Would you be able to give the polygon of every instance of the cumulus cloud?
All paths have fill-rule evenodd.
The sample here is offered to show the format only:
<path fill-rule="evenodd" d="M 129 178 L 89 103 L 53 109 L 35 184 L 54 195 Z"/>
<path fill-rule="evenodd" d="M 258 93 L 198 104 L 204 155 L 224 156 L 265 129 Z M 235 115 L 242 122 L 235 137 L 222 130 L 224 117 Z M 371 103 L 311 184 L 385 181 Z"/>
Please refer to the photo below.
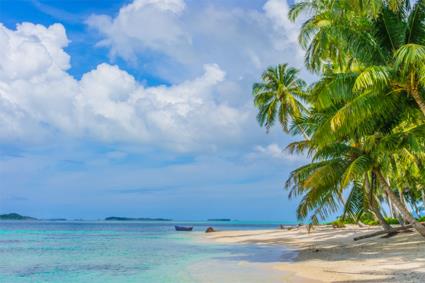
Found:
<path fill-rule="evenodd" d="M 237 139 L 247 116 L 243 109 L 237 109 L 218 101 L 216 86 L 225 79 L 225 73 L 217 64 L 207 64 L 203 66 L 203 75 L 169 86 L 144 87 L 130 74 L 116 66 L 104 63 L 82 76 L 81 80 L 77 80 L 67 73 L 70 58 L 63 50 L 68 42 L 63 25 L 57 24 L 47 27 L 26 23 L 12 30 L 0 25 L 1 46 L 0 54 L 6 54 L 5 64 L 0 65 L 0 123 L 3 125 L 0 130 L 0 137 L 3 141 L 26 140 L 45 140 L 61 134 L 77 137 L 87 137 L 110 142 L 135 142 L 143 144 L 153 144 L 183 151 L 208 146 L 213 147 L 220 143 Z"/>
<path fill-rule="evenodd" d="M 0 69 L 0 78 L 13 80 L 22 79 L 29 79 L 39 73 L 48 71 L 53 73 L 59 70 L 65 70 L 69 68 L 69 55 L 62 50 L 68 44 L 68 40 L 66 36 L 64 27 L 59 24 L 54 24 L 47 28 L 41 25 L 36 25 L 28 23 L 24 23 L 17 26 L 16 32 L 9 30 L 0 24 L 0 57 L 1 62 Z"/>
<path fill-rule="evenodd" d="M 250 94 L 251 85 L 267 65 L 288 61 L 300 65 L 302 55 L 294 36 L 298 27 L 286 19 L 288 4 L 283 0 L 268 0 L 260 10 L 229 6 L 220 7 L 211 2 L 189 6 L 182 0 L 136 0 L 121 8 L 115 17 L 104 15 L 92 15 L 87 21 L 88 25 L 102 34 L 103 38 L 98 44 L 109 48 L 112 56 L 118 56 L 130 61 L 142 61 L 149 70 L 171 82 L 171 85 L 145 86 L 126 71 L 115 65 L 103 62 L 77 79 L 68 73 L 70 66 L 70 57 L 64 50 L 69 43 L 65 29 L 61 24 L 54 24 L 48 27 L 30 23 L 18 24 L 14 31 L 0 24 L 0 122 L 0 142 L 41 142 L 62 136 L 80 139 L 91 139 L 104 142 L 120 142 L 168 148 L 179 151 L 215 150 L 225 145 L 248 147 L 259 143 L 260 132 L 255 121 L 255 111 Z"/>
<path fill-rule="evenodd" d="M 134 65 L 139 77 L 149 71 L 149 77 L 162 77 L 169 84 L 152 86 L 142 83 L 121 67 L 108 62 L 100 64 L 77 79 L 69 74 L 71 58 L 65 50 L 70 42 L 61 23 L 48 26 L 22 22 L 13 30 L 0 24 L 0 177 L 6 183 L 2 207 L 11 210 L 23 207 L 12 200 L 15 196 L 26 195 L 37 213 L 41 210 L 72 213 L 77 217 L 101 217 L 103 212 L 113 207 L 121 214 L 141 213 L 150 214 L 159 212 L 183 218 L 194 214 L 174 204 L 183 203 L 179 198 L 202 204 L 213 198 L 227 206 L 226 213 L 234 211 L 235 207 L 248 218 L 264 217 L 258 211 L 266 211 L 269 219 L 272 214 L 265 206 L 275 208 L 274 217 L 281 219 L 281 207 L 287 208 L 289 204 L 282 203 L 280 187 L 283 176 L 299 157 L 287 155 L 279 144 L 284 144 L 286 138 L 278 129 L 266 136 L 255 120 L 256 111 L 252 105 L 251 86 L 266 66 L 284 62 L 297 66 L 302 66 L 302 53 L 296 42 L 297 25 L 286 21 L 288 6 L 285 0 L 267 0 L 260 9 L 237 7 L 230 1 L 208 1 L 160 0 L 137 0 L 122 7 L 115 16 L 105 15 L 92 15 L 86 23 L 101 35 L 100 47 L 107 48 L 112 58 L 120 57 Z M 121 190 L 146 192 L 146 188 L 162 188 L 179 188 L 180 193 L 165 190 L 153 196 L 146 194 L 110 194 L 111 191 Z M 249 209 L 240 211 L 241 201 Z"/>
<path fill-rule="evenodd" d="M 93 15 L 87 20 L 87 24 L 101 34 L 103 38 L 97 45 L 110 48 L 111 57 L 121 57 L 133 63 L 142 58 L 144 67 L 169 80 L 176 80 L 189 76 L 199 71 L 200 66 L 206 63 L 217 63 L 228 74 L 228 78 L 237 80 L 247 77 L 251 79 L 256 76 L 268 65 L 282 62 L 288 62 L 301 67 L 303 54 L 297 43 L 296 37 L 299 25 L 290 22 L 287 18 L 289 8 L 286 0 L 268 0 L 261 10 L 247 9 L 236 7 L 220 6 L 213 2 L 205 1 L 197 5 L 187 5 L 181 0 L 137 0 L 121 8 L 117 16 L 113 17 L 106 15 Z M 146 57 L 157 56 L 153 62 L 146 63 Z M 167 68 L 164 68 L 164 62 L 167 62 Z M 175 69 L 180 70 L 177 76 Z"/>
<path fill-rule="evenodd" d="M 181 0 L 139 0 L 127 5 L 120 9 L 118 17 L 114 19 L 106 15 L 93 15 L 86 21 L 90 26 L 104 33 L 105 39 L 98 43 L 99 46 L 112 46 L 111 56 L 121 56 L 128 60 L 134 60 L 137 55 L 136 49 L 140 51 L 147 49 L 172 50 L 176 45 L 183 44 L 188 39 L 182 27 L 177 24 L 177 19 L 185 7 L 185 3 Z M 143 41 L 137 40 L 141 38 L 145 39 Z"/>

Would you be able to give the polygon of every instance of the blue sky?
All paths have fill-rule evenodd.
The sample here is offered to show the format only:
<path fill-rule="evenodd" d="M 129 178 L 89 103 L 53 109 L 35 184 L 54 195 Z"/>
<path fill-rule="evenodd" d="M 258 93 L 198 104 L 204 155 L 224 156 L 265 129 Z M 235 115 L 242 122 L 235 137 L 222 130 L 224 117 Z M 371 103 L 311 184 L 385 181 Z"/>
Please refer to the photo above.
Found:
<path fill-rule="evenodd" d="M 267 66 L 285 62 L 302 69 L 303 53 L 296 41 L 299 23 L 290 23 L 286 18 L 288 4 L 285 0 L 231 1 L 138 0 L 134 1 L 72 0 L 61 1 L 21 0 L 0 0 L 0 125 L 0 213 L 13 211 L 44 218 L 58 217 L 95 219 L 113 215 L 202 220 L 221 217 L 249 220 L 295 220 L 296 201 L 288 201 L 283 185 L 290 171 L 306 161 L 303 156 L 292 156 L 282 150 L 294 138 L 283 135 L 278 127 L 268 134 L 257 125 L 250 92 L 251 86 Z"/>

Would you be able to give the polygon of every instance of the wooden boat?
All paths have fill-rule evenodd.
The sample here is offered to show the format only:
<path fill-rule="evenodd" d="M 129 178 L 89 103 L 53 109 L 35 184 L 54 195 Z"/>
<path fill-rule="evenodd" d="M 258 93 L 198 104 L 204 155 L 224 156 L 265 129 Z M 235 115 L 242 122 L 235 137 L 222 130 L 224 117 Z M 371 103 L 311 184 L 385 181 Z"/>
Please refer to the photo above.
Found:
<path fill-rule="evenodd" d="M 193 229 L 193 227 L 176 226 L 175 226 L 175 230 L 178 231 L 192 231 Z"/>

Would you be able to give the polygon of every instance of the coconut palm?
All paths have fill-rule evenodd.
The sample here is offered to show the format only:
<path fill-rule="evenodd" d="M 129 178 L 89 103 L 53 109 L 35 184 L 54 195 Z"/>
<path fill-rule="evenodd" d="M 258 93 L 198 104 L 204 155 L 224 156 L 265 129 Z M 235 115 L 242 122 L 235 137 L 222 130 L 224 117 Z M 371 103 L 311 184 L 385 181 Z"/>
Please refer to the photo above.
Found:
<path fill-rule="evenodd" d="M 425 228 L 417 222 L 405 204 L 410 202 L 413 210 L 420 211 L 417 200 L 422 194 L 425 184 L 424 166 L 425 138 L 425 0 L 418 0 L 411 8 L 409 0 L 356 0 L 348 1 L 326 0 L 308 0 L 294 4 L 289 14 L 290 20 L 295 20 L 299 15 L 307 12 L 309 16 L 301 28 L 299 39 L 301 45 L 306 51 L 305 65 L 307 69 L 317 74 L 320 78 L 306 90 L 303 84 L 297 84 L 293 91 L 288 90 L 288 82 L 278 84 L 284 76 L 278 76 L 280 65 L 269 69 L 262 75 L 263 83 L 254 85 L 255 105 L 259 108 L 258 121 L 268 129 L 278 120 L 286 133 L 295 134 L 301 132 L 305 134 L 306 140 L 290 144 L 288 148 L 292 151 L 306 151 L 311 158 L 311 162 L 293 171 L 286 184 L 291 196 L 298 195 L 303 197 L 296 213 L 301 220 L 309 216 L 314 223 L 344 207 L 344 214 L 355 218 L 367 211 L 372 211 L 386 230 L 390 228 L 385 222 L 380 208 L 383 196 L 387 197 L 390 207 L 394 207 L 406 222 L 410 223 L 425 237 Z M 348 198 L 344 201 L 343 196 L 348 194 Z"/>
<path fill-rule="evenodd" d="M 317 141 L 313 138 L 308 141 L 308 146 L 304 143 L 293 143 L 288 146 L 292 151 L 309 149 L 309 153 L 313 153 L 312 162 L 293 171 L 286 184 L 290 191 L 290 197 L 294 195 L 304 195 L 297 210 L 297 215 L 301 220 L 310 214 L 313 222 L 318 222 L 317 216 L 324 218 L 338 210 L 342 203 L 342 195 L 345 190 L 350 189 L 351 193 L 345 205 L 346 210 L 354 211 L 350 207 L 358 206 L 358 195 L 363 195 L 362 199 L 368 203 L 368 207 L 377 217 L 385 229 L 389 229 L 380 213 L 378 204 L 376 200 L 376 187 L 371 185 L 370 179 L 372 175 L 379 182 L 380 186 L 400 212 L 405 220 L 413 225 L 421 235 L 425 236 L 425 227 L 418 223 L 396 195 L 384 175 L 394 166 L 392 160 L 394 154 L 402 155 L 406 159 L 415 154 L 422 147 L 416 147 L 415 144 L 421 143 L 425 134 L 425 126 L 421 125 L 402 132 L 397 132 L 384 136 L 379 134 L 363 138 L 362 142 L 357 142 L 350 145 L 346 143 L 332 143 L 324 146 L 321 141 Z M 417 161 L 413 160 L 412 166 L 420 166 Z M 364 187 L 360 187 L 362 182 Z"/>
<path fill-rule="evenodd" d="M 252 92 L 254 97 L 254 104 L 259 110 L 257 118 L 261 126 L 265 126 L 268 131 L 275 123 L 277 119 L 284 130 L 287 134 L 289 132 L 290 124 L 298 119 L 307 111 L 305 107 L 302 103 L 303 96 L 306 83 L 302 80 L 298 78 L 298 70 L 287 66 L 287 64 L 281 64 L 275 67 L 269 67 L 261 76 L 262 81 L 254 84 Z"/>
<path fill-rule="evenodd" d="M 419 0 L 412 8 L 409 1 L 312 1 L 300 2 L 294 5 L 289 14 L 289 18 L 294 20 L 304 11 L 308 11 L 313 14 L 303 25 L 299 39 L 300 43 L 306 50 L 306 65 L 310 70 L 318 72 L 331 65 L 336 70 L 350 70 L 360 73 L 354 89 L 360 94 L 367 93 L 385 92 L 389 94 L 397 95 L 404 94 L 410 96 L 425 116 L 425 0 Z"/>

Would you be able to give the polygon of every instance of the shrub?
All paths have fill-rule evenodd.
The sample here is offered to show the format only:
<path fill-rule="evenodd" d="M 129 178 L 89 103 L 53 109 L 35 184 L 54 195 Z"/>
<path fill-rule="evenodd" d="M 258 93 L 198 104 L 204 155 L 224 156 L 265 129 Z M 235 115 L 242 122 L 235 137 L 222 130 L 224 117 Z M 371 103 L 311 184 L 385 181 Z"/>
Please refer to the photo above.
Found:
<path fill-rule="evenodd" d="M 330 223 L 334 228 L 344 228 L 345 226 L 345 221 L 343 221 L 343 220 L 339 218 L 334 221 Z"/>
<path fill-rule="evenodd" d="M 421 216 L 423 217 L 419 217 L 417 220 L 420 222 L 425 222 L 425 216 Z"/>
<path fill-rule="evenodd" d="M 342 228 L 346 224 L 355 224 L 359 222 L 351 218 L 347 218 L 343 220 L 339 216 L 335 221 L 326 223 L 327 224 L 337 228 Z M 360 218 L 359 221 L 367 225 L 380 225 L 379 221 L 376 219 L 372 213 L 366 212 L 368 213 L 364 213 Z M 386 217 L 385 220 L 388 224 L 392 225 L 396 225 L 400 223 L 399 222 L 397 218 Z M 422 222 L 425 221 L 425 216 L 417 220 Z"/>
<path fill-rule="evenodd" d="M 389 224 L 391 225 L 395 225 L 399 224 L 399 223 L 398 219 L 389 217 L 388 217 L 384 219 L 386 220 L 385 221 Z"/>

